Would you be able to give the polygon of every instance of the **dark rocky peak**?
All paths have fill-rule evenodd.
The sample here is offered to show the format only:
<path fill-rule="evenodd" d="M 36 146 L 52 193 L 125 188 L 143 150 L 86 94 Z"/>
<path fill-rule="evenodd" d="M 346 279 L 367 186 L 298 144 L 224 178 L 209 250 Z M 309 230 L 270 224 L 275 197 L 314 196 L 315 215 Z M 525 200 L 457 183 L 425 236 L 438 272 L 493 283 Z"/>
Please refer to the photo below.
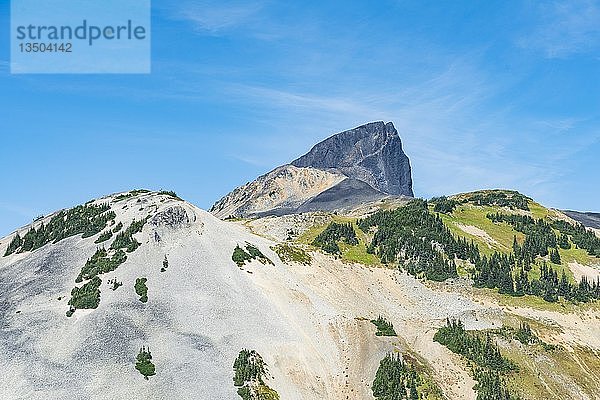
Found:
<path fill-rule="evenodd" d="M 335 169 L 347 176 L 367 183 L 375 189 L 386 194 L 413 196 L 411 170 L 409 159 L 403 151 L 401 140 L 393 123 L 389 122 L 378 121 L 369 123 L 334 135 L 317 144 L 306 154 L 290 163 L 297 167 L 311 167 L 321 169 Z"/>

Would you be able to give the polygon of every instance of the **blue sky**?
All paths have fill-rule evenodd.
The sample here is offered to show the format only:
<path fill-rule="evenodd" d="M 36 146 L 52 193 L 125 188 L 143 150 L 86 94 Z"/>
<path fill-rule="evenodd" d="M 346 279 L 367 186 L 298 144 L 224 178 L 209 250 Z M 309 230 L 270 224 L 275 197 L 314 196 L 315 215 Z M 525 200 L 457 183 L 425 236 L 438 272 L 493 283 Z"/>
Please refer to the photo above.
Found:
<path fill-rule="evenodd" d="M 316 142 L 336 132 L 375 120 L 394 121 L 412 164 L 415 195 L 425 197 L 484 188 L 513 188 L 553 207 L 600 211 L 600 160 L 600 1 L 541 2 L 533 1 L 313 1 L 299 2 L 153 1 L 152 34 L 152 75 L 10 75 L 9 70 L 9 1 L 0 0 L 0 167 L 3 172 L 0 199 L 0 235 L 6 234 L 40 215 L 109 193 L 137 188 L 170 189 L 204 209 L 230 190 L 307 151 Z"/>

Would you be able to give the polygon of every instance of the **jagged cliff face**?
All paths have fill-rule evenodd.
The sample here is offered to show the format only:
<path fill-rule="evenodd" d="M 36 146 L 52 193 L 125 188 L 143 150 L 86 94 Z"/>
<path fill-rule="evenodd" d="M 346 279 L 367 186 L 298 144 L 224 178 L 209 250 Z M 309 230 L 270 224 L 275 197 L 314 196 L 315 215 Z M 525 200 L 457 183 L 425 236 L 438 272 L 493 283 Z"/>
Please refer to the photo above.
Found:
<path fill-rule="evenodd" d="M 323 169 L 333 168 L 338 170 L 347 176 L 367 183 L 375 189 L 387 194 L 413 196 L 411 170 L 409 159 L 403 151 L 401 140 L 392 122 L 385 123 L 381 121 L 363 125 L 356 128 L 339 133 L 317 144 L 305 155 L 290 163 L 298 167 L 311 167 Z"/>
<path fill-rule="evenodd" d="M 212 213 L 221 218 L 232 216 L 246 217 L 251 216 L 280 215 L 298 212 L 323 210 L 328 211 L 350 209 L 364 203 L 395 196 L 413 196 L 410 161 L 403 151 L 400 138 L 393 124 L 380 121 L 366 124 L 350 130 L 339 133 L 315 145 L 307 154 L 258 178 L 254 181 L 238 188 L 218 201 L 211 209 Z"/>

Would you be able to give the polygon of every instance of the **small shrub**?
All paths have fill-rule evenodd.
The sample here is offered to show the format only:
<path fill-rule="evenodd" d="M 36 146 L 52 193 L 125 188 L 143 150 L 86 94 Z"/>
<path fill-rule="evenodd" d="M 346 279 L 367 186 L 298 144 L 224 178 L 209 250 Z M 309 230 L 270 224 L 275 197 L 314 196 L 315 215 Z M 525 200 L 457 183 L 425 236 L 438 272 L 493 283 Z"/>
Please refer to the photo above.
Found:
<path fill-rule="evenodd" d="M 139 352 L 136 358 L 136 363 L 135 368 L 143 375 L 145 380 L 148 380 L 148 377 L 155 375 L 155 366 L 152 362 L 152 356 L 150 350 L 146 347 L 142 347 Z"/>
<path fill-rule="evenodd" d="M 134 287 L 135 291 L 138 296 L 140 296 L 139 301 L 146 303 L 148 300 L 147 294 L 148 290 L 147 285 L 146 287 L 147 278 L 137 278 Z"/>
<path fill-rule="evenodd" d="M 165 272 L 167 269 L 169 265 L 169 263 L 166 255 L 165 254 L 161 269 L 161 272 Z"/>
<path fill-rule="evenodd" d="M 118 279 L 114 278 L 108 281 L 108 283 L 112 285 L 111 289 L 114 291 L 118 289 L 119 287 L 123 286 L 123 283 L 116 280 Z"/>
<path fill-rule="evenodd" d="M 375 320 L 371 320 L 371 321 L 377 328 L 376 336 L 397 336 L 397 335 L 393 327 L 393 324 L 381 316 L 377 316 L 379 317 Z"/>

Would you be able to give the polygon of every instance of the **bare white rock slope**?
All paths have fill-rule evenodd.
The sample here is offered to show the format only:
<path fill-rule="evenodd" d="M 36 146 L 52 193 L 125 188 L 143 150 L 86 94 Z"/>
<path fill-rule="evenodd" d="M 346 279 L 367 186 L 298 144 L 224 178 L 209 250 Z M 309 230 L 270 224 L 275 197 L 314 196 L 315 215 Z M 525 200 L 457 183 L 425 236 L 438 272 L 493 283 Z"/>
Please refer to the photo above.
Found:
<path fill-rule="evenodd" d="M 267 382 L 283 399 L 372 399 L 370 389 L 380 358 L 394 346 L 410 346 L 432 364 L 447 395 L 454 399 L 474 399 L 473 382 L 457 358 L 430 338 L 447 316 L 459 316 L 474 327 L 489 327 L 499 322 L 496 313 L 457 294 L 432 290 L 416 280 L 392 270 L 350 265 L 317 253 L 309 266 L 282 263 L 270 248 L 274 242 L 253 234 L 242 224 L 224 222 L 186 202 L 162 194 L 147 193 L 120 200 L 115 195 L 94 201 L 98 204 L 109 202 L 118 222 L 127 227 L 133 219 L 150 218 L 135 238 L 142 244 L 114 271 L 101 275 L 101 300 L 97 310 L 76 310 L 72 317 L 67 317 L 69 295 L 82 266 L 96 252 L 98 235 L 83 239 L 80 234 L 29 252 L 2 257 L 13 235 L 0 241 L 0 399 L 238 399 L 233 383 L 233 362 L 242 348 L 255 349 L 263 356 L 272 377 Z M 248 242 L 257 246 L 275 265 L 264 265 L 256 261 L 240 269 L 231 259 L 234 247 Z M 374 318 L 380 313 L 389 316 L 402 337 L 394 340 L 376 337 L 374 325 L 358 317 Z M 139 347 L 150 346 L 157 374 L 146 381 L 134 367 Z M 142 304 L 133 287 L 138 277 L 147 277 L 148 301 Z M 113 291 L 107 280 L 115 278 L 124 285 Z M 160 272 L 165 255 L 170 263 L 166 271 Z M 22 236 L 30 227 L 20 229 Z"/>

